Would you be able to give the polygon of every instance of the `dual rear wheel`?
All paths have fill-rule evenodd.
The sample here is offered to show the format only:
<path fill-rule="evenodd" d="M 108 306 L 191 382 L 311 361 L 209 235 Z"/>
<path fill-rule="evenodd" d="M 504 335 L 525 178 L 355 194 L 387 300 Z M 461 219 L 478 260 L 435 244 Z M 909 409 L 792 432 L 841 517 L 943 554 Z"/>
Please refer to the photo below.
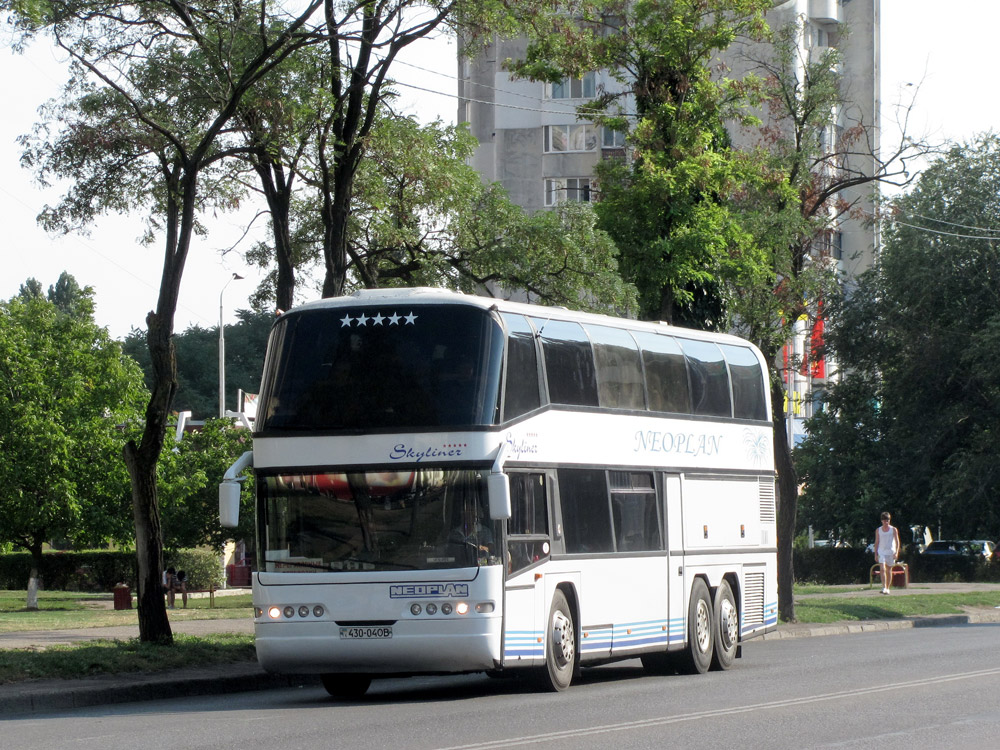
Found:
<path fill-rule="evenodd" d="M 642 662 L 647 670 L 657 673 L 671 672 L 675 670 L 691 674 L 706 673 L 709 669 L 722 670 L 729 669 L 735 660 L 739 638 L 739 617 L 734 595 L 728 582 L 724 580 L 719 585 L 713 598 L 704 580 L 700 579 L 695 580 L 692 586 L 687 625 L 687 647 L 681 652 L 643 655 Z"/>

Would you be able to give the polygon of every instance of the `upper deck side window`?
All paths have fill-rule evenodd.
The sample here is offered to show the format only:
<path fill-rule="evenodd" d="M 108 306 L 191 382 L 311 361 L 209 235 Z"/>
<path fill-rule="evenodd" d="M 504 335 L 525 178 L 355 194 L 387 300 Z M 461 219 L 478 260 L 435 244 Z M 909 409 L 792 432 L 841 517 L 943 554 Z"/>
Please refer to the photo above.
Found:
<path fill-rule="evenodd" d="M 258 430 L 325 431 L 384 429 L 408 429 L 489 425 L 497 423 L 503 338 L 499 324 L 486 310 L 462 305 L 372 306 L 318 308 L 285 315 L 272 334 L 262 392 Z"/>
<path fill-rule="evenodd" d="M 639 349 L 635 341 L 628 331 L 607 326 L 585 325 L 584 327 L 592 342 L 597 376 L 599 402 L 601 407 L 620 409 L 643 410 L 645 406 L 643 375 Z"/>
<path fill-rule="evenodd" d="M 507 358 L 504 385 L 504 409 L 503 420 L 508 421 L 535 409 L 541 405 L 540 384 L 538 374 L 538 361 L 535 346 L 534 332 L 524 316 L 510 313 L 501 313 L 507 332 Z"/>
<path fill-rule="evenodd" d="M 723 344 L 719 345 L 728 364 L 733 396 L 733 416 L 737 418 L 764 420 L 768 419 L 765 391 L 766 385 L 760 364 L 755 354 L 748 347 Z"/>
<path fill-rule="evenodd" d="M 721 351 L 715 343 L 690 339 L 680 339 L 681 345 L 688 367 L 689 379 L 691 386 L 692 408 L 694 414 L 710 416 L 732 417 L 732 407 L 728 371 Z"/>
<path fill-rule="evenodd" d="M 558 404 L 589 406 L 598 406 L 599 402 L 593 352 L 588 338 L 581 325 L 574 322 L 531 318 L 541 341 L 549 396 L 551 403 Z"/>

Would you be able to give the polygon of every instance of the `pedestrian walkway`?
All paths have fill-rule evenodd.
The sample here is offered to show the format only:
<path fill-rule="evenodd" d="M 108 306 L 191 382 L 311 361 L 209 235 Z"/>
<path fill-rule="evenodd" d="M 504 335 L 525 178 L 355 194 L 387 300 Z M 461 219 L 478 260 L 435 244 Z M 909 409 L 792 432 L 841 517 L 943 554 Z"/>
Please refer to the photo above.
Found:
<path fill-rule="evenodd" d="M 175 670 L 171 672 L 105 675 L 82 680 L 43 680 L 0 685 L 0 716 L 60 711 L 89 706 L 197 695 L 234 693 L 300 685 L 320 685 L 317 675 L 268 675 L 255 662 Z M 909 628 L 991 623 L 1000 624 L 1000 583 L 915 584 L 905 589 L 894 589 L 891 596 L 980 591 L 996 591 L 998 608 L 972 610 L 964 614 L 924 616 L 893 620 L 853 621 L 828 624 L 782 623 L 763 640 L 856 634 Z M 71 644 L 100 639 L 129 639 L 138 637 L 138 625 L 132 626 L 0 634 L 0 649 L 30 648 L 41 649 L 53 644 Z M 253 633 L 253 623 L 247 619 L 223 619 L 219 620 L 190 620 L 171 622 L 173 632 L 195 635 L 218 633 Z M 843 591 L 798 595 L 795 600 L 836 596 L 881 596 L 879 586 L 870 590 L 855 585 L 841 587 Z"/>

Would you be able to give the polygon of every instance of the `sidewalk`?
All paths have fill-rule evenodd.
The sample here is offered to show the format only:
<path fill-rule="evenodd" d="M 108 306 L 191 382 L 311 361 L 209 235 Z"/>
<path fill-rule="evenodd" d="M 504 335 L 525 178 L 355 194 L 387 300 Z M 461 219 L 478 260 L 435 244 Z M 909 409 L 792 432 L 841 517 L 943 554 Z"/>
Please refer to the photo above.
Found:
<path fill-rule="evenodd" d="M 320 684 L 317 675 L 268 675 L 255 662 L 178 670 L 169 672 L 106 675 L 80 680 L 42 680 L 0 685 L 0 717 L 72 709 L 81 707 L 196 695 L 225 694 L 292 686 Z M 827 624 L 783 624 L 764 636 L 764 640 L 853 634 L 921 627 L 951 626 L 969 624 L 1000 623 L 1000 609 L 982 609 L 963 614 L 917 617 L 898 620 L 854 621 Z M 76 643 L 99 639 L 126 639 L 138 637 L 138 626 L 54 631 L 40 631 L 0 634 L 0 649 L 43 648 L 48 645 Z M 174 632 L 194 635 L 225 632 L 252 633 L 253 622 L 241 620 L 192 620 L 172 624 Z M 895 589 L 891 597 L 929 593 L 995 591 L 1000 606 L 1000 584 L 916 584 L 906 589 Z M 859 592 L 857 585 L 844 587 L 843 596 L 881 596 L 879 587 Z M 797 601 L 809 598 L 839 596 L 829 593 L 797 596 Z"/>

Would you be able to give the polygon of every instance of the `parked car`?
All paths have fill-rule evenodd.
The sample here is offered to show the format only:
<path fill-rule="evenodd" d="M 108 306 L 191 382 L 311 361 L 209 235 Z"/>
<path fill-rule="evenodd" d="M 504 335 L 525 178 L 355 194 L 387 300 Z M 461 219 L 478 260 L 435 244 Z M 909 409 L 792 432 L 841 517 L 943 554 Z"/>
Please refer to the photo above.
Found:
<path fill-rule="evenodd" d="M 920 554 L 930 556 L 967 556 L 978 557 L 988 562 L 993 558 L 996 548 L 993 542 L 986 540 L 940 540 L 929 543 Z"/>

